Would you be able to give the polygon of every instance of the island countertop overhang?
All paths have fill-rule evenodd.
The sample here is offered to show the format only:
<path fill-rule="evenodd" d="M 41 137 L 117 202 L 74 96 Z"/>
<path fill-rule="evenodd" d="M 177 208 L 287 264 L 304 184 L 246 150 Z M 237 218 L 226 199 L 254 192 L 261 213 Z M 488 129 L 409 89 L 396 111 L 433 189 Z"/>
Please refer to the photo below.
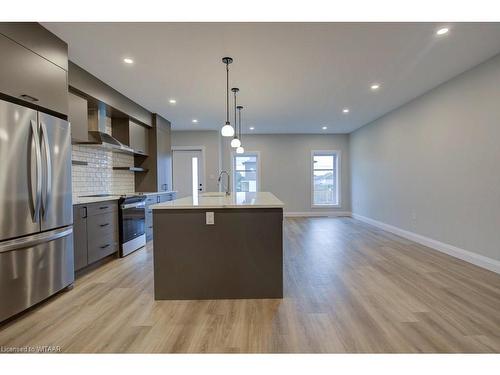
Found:
<path fill-rule="evenodd" d="M 254 193 L 246 192 L 232 193 L 228 196 L 217 193 L 201 193 L 195 197 L 191 196 L 157 204 L 150 206 L 153 210 L 171 209 L 217 209 L 240 208 L 284 208 L 284 203 L 278 199 L 275 195 L 269 192 L 258 192 Z"/>

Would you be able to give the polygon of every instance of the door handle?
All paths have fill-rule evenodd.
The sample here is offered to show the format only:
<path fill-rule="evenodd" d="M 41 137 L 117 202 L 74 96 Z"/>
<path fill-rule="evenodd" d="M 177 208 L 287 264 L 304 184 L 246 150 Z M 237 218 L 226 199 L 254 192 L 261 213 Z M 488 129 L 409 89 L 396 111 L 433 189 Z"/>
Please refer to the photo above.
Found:
<path fill-rule="evenodd" d="M 99 247 L 102 249 L 104 249 L 110 246 L 110 244 L 107 244 Z"/>
<path fill-rule="evenodd" d="M 45 159 L 46 187 L 45 196 L 42 200 L 43 217 L 47 217 L 46 216 L 48 210 L 50 197 L 52 192 L 52 165 L 50 153 L 50 146 L 48 140 L 46 125 L 41 121 L 42 139 L 44 145 L 45 153 Z"/>
<path fill-rule="evenodd" d="M 49 232 L 44 232 L 33 235 L 30 236 L 2 242 L 0 245 L 0 253 L 16 250 L 24 249 L 28 248 L 44 243 L 56 240 L 70 235 L 74 232 L 72 227 L 68 228 L 59 229 Z"/>
<path fill-rule="evenodd" d="M 106 224 L 100 224 L 100 227 L 105 227 L 109 225 L 109 223 L 104 223 Z"/>
<path fill-rule="evenodd" d="M 42 170 L 41 161 L 41 154 L 37 124 L 35 120 L 31 120 L 32 139 L 33 139 L 35 147 L 36 163 L 36 195 L 33 199 L 33 220 L 35 223 L 38 222 L 40 211 L 41 198 L 42 190 L 42 185 L 41 168 Z"/>

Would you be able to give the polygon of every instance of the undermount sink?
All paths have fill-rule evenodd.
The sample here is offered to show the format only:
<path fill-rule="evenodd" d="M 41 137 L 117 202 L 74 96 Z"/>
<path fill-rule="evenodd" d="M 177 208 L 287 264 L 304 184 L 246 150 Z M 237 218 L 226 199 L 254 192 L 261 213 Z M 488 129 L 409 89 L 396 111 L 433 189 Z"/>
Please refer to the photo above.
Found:
<path fill-rule="evenodd" d="M 226 194 L 223 192 L 206 192 L 199 195 L 202 197 L 224 197 Z"/>

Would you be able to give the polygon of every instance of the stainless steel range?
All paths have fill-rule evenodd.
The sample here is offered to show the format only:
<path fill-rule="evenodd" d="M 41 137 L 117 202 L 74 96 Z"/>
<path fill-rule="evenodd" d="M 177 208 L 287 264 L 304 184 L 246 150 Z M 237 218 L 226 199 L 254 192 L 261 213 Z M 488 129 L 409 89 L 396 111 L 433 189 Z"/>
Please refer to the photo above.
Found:
<path fill-rule="evenodd" d="M 131 196 L 122 196 L 119 201 L 119 205 L 120 229 L 119 233 L 120 243 L 120 256 L 123 257 L 146 245 L 145 224 L 145 206 L 146 196 L 142 195 L 133 195 Z"/>

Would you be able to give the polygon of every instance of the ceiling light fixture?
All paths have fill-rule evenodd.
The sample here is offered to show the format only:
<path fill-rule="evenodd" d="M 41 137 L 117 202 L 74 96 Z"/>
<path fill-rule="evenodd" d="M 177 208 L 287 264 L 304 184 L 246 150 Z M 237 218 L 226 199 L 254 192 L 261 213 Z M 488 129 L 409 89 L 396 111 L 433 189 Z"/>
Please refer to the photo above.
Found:
<path fill-rule="evenodd" d="M 233 61 L 234 60 L 230 57 L 224 57 L 222 60 L 223 63 L 226 64 L 226 120 L 225 125 L 221 128 L 221 133 L 223 137 L 231 137 L 234 135 L 235 131 L 234 129 L 231 125 L 229 119 L 229 66 Z"/>
<path fill-rule="evenodd" d="M 237 106 L 239 117 L 239 137 L 240 145 L 237 147 L 236 152 L 238 154 L 243 154 L 244 152 L 244 148 L 242 144 L 241 143 L 241 127 L 242 129 L 241 120 L 241 111 L 243 108 L 243 106 L 239 105 L 241 106 Z"/>
<path fill-rule="evenodd" d="M 235 130 L 236 130 L 232 140 L 231 141 L 231 147 L 236 148 L 240 147 L 241 145 L 240 139 L 238 139 L 238 134 L 237 113 L 237 107 L 238 109 L 237 102 L 237 93 L 239 92 L 239 88 L 234 87 L 230 90 L 234 93 L 234 118 Z"/>
<path fill-rule="evenodd" d="M 323 126 L 322 129 L 323 130 L 327 130 L 327 126 Z"/>
<path fill-rule="evenodd" d="M 343 111 L 343 113 L 348 113 L 351 111 L 347 108 L 344 108 Z"/>
<path fill-rule="evenodd" d="M 378 90 L 380 88 L 380 84 L 374 83 L 376 84 L 372 84 L 371 86 L 371 90 Z"/>
<path fill-rule="evenodd" d="M 169 102 L 171 104 L 176 104 L 176 100 L 174 99 L 170 99 Z"/>
<path fill-rule="evenodd" d="M 124 58 L 123 61 L 128 64 L 132 64 L 134 63 L 133 59 L 129 58 Z"/>
<path fill-rule="evenodd" d="M 193 123 L 198 123 L 198 120 L 197 119 L 193 119 L 192 122 Z"/>
<path fill-rule="evenodd" d="M 441 28 L 436 31 L 436 35 L 440 36 L 443 35 L 447 34 L 449 32 L 449 28 L 445 27 Z"/>
<path fill-rule="evenodd" d="M 250 128 L 249 126 L 249 130 L 255 130 L 255 127 L 251 126 Z"/>

